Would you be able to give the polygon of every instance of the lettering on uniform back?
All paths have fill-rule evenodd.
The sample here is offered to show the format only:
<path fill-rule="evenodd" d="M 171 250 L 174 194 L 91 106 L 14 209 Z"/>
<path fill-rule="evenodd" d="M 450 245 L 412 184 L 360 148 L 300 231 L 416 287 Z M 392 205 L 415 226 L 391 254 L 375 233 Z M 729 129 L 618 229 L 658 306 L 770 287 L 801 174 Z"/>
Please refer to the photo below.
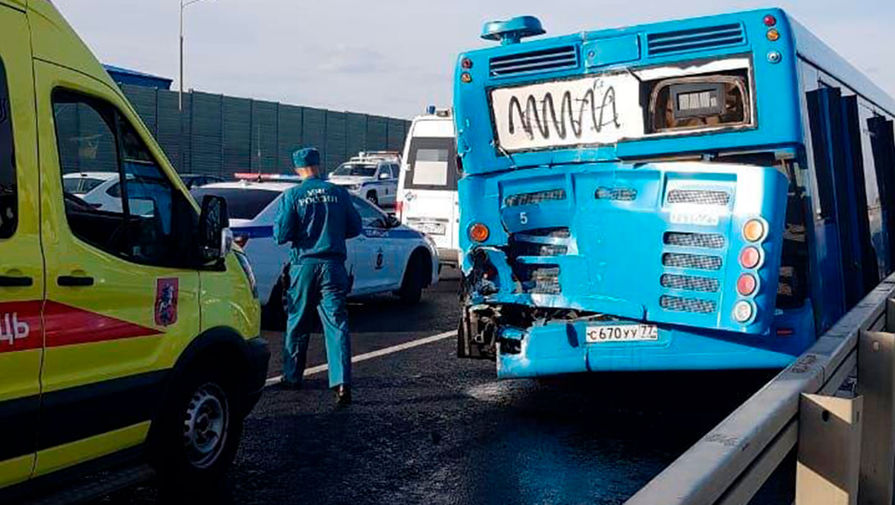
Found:
<path fill-rule="evenodd" d="M 303 197 L 297 199 L 297 204 L 303 206 L 320 203 L 338 203 L 339 201 L 338 195 L 333 192 L 331 193 L 329 188 L 316 188 L 307 191 Z"/>

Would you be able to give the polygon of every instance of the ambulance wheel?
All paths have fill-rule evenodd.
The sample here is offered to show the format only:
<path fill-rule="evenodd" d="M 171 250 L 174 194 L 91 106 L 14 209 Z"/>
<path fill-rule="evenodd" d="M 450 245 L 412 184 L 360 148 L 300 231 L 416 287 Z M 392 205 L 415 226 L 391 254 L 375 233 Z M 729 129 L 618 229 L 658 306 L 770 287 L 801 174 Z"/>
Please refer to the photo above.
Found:
<path fill-rule="evenodd" d="M 378 197 L 375 191 L 371 191 L 367 193 L 366 198 L 369 202 L 378 207 L 379 206 L 379 202 Z"/>
<path fill-rule="evenodd" d="M 424 255 L 419 253 L 414 253 L 409 262 L 400 288 L 397 293 L 402 303 L 406 305 L 412 305 L 416 304 L 420 301 L 425 282 L 426 264 Z"/>
<path fill-rule="evenodd" d="M 175 492 L 206 491 L 218 484 L 235 457 L 243 427 L 242 402 L 238 379 L 225 371 L 230 369 L 222 361 L 213 366 L 211 361 L 203 360 L 191 368 L 172 385 L 170 396 L 158 420 L 159 428 L 151 442 L 150 451 L 154 452 L 153 463 L 165 486 Z"/>

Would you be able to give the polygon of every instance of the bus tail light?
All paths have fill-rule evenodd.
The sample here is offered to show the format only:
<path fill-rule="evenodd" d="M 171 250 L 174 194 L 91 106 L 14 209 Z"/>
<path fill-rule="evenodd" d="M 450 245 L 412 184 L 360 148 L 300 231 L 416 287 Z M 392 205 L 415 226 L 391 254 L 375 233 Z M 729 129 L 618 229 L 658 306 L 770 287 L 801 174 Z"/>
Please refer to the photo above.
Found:
<path fill-rule="evenodd" d="M 758 242 L 764 238 L 766 230 L 763 221 L 756 219 L 749 219 L 743 227 L 743 235 L 746 240 L 750 242 Z"/>
<path fill-rule="evenodd" d="M 395 208 L 395 213 L 396 217 L 399 221 L 403 221 L 403 220 L 404 201 L 400 199 L 396 201 Z"/>
<path fill-rule="evenodd" d="M 753 269 L 759 265 L 761 257 L 759 250 L 755 246 L 750 246 L 743 249 L 740 254 L 739 259 L 741 266 L 746 269 Z"/>
<path fill-rule="evenodd" d="M 737 292 L 742 296 L 749 296 L 753 294 L 756 290 L 757 286 L 757 281 L 755 277 L 751 274 L 746 273 L 741 275 L 737 281 Z"/>
<path fill-rule="evenodd" d="M 740 323 L 744 323 L 748 322 L 752 318 L 754 314 L 754 310 L 752 304 L 746 301 L 738 301 L 734 306 L 733 312 L 733 316 L 734 320 Z"/>
<path fill-rule="evenodd" d="M 769 27 L 773 27 L 777 24 L 777 20 L 775 16 L 771 14 L 767 14 L 769 15 L 764 16 L 763 21 L 765 25 Z"/>
<path fill-rule="evenodd" d="M 490 235 L 490 231 L 487 226 L 481 223 L 476 223 L 471 226 L 469 230 L 469 236 L 473 241 L 478 242 L 483 242 L 487 240 Z"/>

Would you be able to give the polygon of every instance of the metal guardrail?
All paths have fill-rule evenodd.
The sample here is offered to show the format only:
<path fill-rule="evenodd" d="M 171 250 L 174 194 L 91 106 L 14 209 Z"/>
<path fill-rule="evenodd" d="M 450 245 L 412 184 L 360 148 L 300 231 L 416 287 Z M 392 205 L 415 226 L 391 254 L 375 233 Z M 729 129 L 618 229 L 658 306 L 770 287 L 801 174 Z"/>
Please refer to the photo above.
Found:
<path fill-rule="evenodd" d="M 750 398 L 627 501 L 626 505 L 736 505 L 748 503 L 800 440 L 800 405 L 805 406 L 806 394 L 833 395 L 858 364 L 859 347 L 864 357 L 858 375 L 859 392 L 864 392 L 864 419 L 857 415 L 857 437 L 860 465 L 860 503 L 873 504 L 892 503 L 893 418 L 892 413 L 893 366 L 892 347 L 895 336 L 877 331 L 895 331 L 895 273 L 881 283 L 795 361 Z M 846 501 L 833 500 L 828 503 L 853 503 L 858 490 L 840 482 Z M 797 486 L 797 502 L 824 505 L 815 498 L 800 500 Z M 854 488 L 858 488 L 857 467 L 855 462 Z M 864 429 L 864 446 L 860 446 L 862 421 Z M 882 359 L 869 354 L 882 350 Z M 824 421 L 829 420 L 830 413 L 824 410 Z M 812 445 L 824 440 L 811 440 Z M 861 398 L 856 407 L 861 409 Z"/>

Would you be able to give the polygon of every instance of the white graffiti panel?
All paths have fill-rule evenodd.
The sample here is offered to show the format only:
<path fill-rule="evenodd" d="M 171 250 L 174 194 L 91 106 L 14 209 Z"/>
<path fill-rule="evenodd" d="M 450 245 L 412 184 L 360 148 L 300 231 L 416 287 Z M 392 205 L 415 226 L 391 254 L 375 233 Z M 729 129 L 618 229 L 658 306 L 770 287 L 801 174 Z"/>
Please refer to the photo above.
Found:
<path fill-rule="evenodd" d="M 567 146 L 613 144 L 624 138 L 635 138 L 644 136 L 644 119 L 639 97 L 640 88 L 638 79 L 629 73 L 594 76 L 579 79 L 547 82 L 517 87 L 497 88 L 490 93 L 499 148 L 509 152 Z"/>

